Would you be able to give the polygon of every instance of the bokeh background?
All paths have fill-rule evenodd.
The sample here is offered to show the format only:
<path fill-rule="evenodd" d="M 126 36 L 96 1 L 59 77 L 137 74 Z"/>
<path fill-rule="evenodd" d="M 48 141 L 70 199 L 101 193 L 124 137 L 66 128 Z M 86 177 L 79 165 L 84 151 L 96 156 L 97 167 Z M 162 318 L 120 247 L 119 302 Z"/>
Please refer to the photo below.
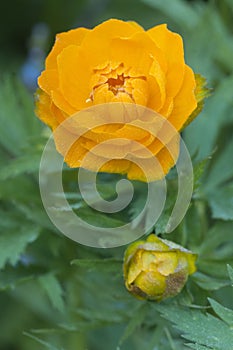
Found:
<path fill-rule="evenodd" d="M 224 321 L 223 311 L 210 303 L 207 298 L 215 299 L 220 305 L 233 308 L 232 291 L 226 264 L 233 265 L 233 70 L 233 0 L 227 0 L 111 0 L 7 0 L 0 3 L 0 124 L 1 128 L 0 147 L 0 350 L 85 350 L 107 350 L 112 349 L 133 350 L 146 349 L 150 350 L 187 349 L 187 343 L 192 343 L 193 349 L 210 349 L 231 350 L 233 342 L 226 324 L 233 324 L 233 316 L 229 313 L 228 323 Z M 180 297 L 159 306 L 135 300 L 124 289 L 121 264 L 124 248 L 111 249 L 107 251 L 83 247 L 60 234 L 47 218 L 40 200 L 38 184 L 38 172 L 40 157 L 49 132 L 34 116 L 34 93 L 36 89 L 36 79 L 43 67 L 45 58 L 52 46 L 56 33 L 81 26 L 92 27 L 109 18 L 138 21 L 145 29 L 161 23 L 167 23 L 169 28 L 183 35 L 186 61 L 195 71 L 206 77 L 211 93 L 200 116 L 182 133 L 193 160 L 195 179 L 195 192 L 190 208 L 185 219 L 170 238 L 199 253 L 198 270 Z M 98 216 L 83 205 L 80 215 L 103 225 L 116 225 L 125 218 Z M 114 196 L 113 182 L 118 180 L 117 176 L 106 176 L 100 179 L 99 190 L 107 198 Z M 136 184 L 138 195 L 135 206 L 131 206 L 128 216 L 137 213 L 144 187 Z M 72 173 L 67 172 L 64 181 L 70 193 L 73 181 Z M 217 321 L 199 316 L 207 310 Z M 163 235 L 163 219 L 154 228 Z M 191 304 L 196 306 L 197 314 L 192 314 Z M 208 335 L 215 334 L 215 341 L 208 339 Z M 194 316 L 203 327 L 197 327 Z M 180 336 L 185 333 L 186 341 Z"/>

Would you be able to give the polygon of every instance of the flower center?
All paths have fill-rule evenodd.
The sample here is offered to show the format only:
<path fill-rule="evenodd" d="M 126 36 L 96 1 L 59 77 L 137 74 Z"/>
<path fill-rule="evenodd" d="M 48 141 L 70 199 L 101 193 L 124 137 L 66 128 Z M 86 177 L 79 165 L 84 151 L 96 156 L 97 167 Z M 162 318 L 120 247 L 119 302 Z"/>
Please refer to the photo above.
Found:
<path fill-rule="evenodd" d="M 138 75 L 133 72 L 131 68 L 125 67 L 123 63 L 111 62 L 106 63 L 97 67 L 93 70 L 93 75 L 91 83 L 92 89 L 90 94 L 86 102 L 102 103 L 106 102 L 119 101 L 131 102 L 143 104 L 146 104 L 147 86 L 146 77 L 139 74 Z M 139 95 L 145 96 L 141 99 Z M 140 101 L 136 101 L 139 99 L 140 98 Z M 135 90 L 137 91 L 135 94 Z"/>
<path fill-rule="evenodd" d="M 125 80 L 126 79 L 130 77 L 124 77 L 124 76 L 122 73 L 121 75 L 117 75 L 117 78 L 110 78 L 107 80 L 108 88 L 109 90 L 113 92 L 114 95 L 117 95 L 118 92 L 125 92 L 124 86 Z"/>

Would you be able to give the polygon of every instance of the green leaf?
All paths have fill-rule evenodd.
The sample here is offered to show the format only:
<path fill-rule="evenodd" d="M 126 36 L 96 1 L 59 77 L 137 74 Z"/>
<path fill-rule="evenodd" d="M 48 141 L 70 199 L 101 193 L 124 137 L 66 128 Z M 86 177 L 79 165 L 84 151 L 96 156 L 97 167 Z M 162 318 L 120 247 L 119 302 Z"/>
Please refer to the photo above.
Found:
<path fill-rule="evenodd" d="M 169 343 L 171 349 L 174 350 L 176 349 L 175 344 L 173 337 L 172 337 L 170 332 L 168 328 L 166 327 L 165 326 L 164 330 Z"/>
<path fill-rule="evenodd" d="M 172 180 L 168 181 L 167 191 L 166 202 L 162 213 L 158 220 L 155 224 L 155 231 L 157 234 L 160 233 L 166 233 L 167 229 L 167 225 L 171 216 L 172 212 L 177 196 L 177 179 Z"/>
<path fill-rule="evenodd" d="M 204 109 L 200 116 L 189 125 L 184 132 L 184 139 L 187 146 L 191 153 L 198 152 L 199 159 L 203 159 L 209 156 L 213 151 L 216 147 L 216 140 L 220 129 L 225 123 L 229 123 L 229 117 L 231 113 L 233 103 L 232 99 L 233 79 L 233 75 L 222 80 L 216 88 L 212 95 L 206 101 Z"/>
<path fill-rule="evenodd" d="M 208 162 L 210 161 L 211 157 L 212 156 L 209 156 L 199 161 L 195 164 L 193 168 L 194 182 L 194 191 L 198 189 L 200 187 L 201 183 L 201 179 L 204 173 L 204 171 Z"/>
<path fill-rule="evenodd" d="M 216 189 L 209 194 L 208 197 L 211 209 L 212 209 L 212 214 L 213 218 L 217 219 L 228 220 L 233 220 L 233 185 L 226 185 L 226 183 L 223 187 L 219 188 Z"/>
<path fill-rule="evenodd" d="M 61 286 L 58 280 L 53 273 L 49 273 L 47 274 L 39 277 L 38 279 L 41 285 L 47 294 L 53 306 L 61 312 L 65 311 L 64 310 L 64 301 L 62 297 L 63 293 L 62 287 Z"/>
<path fill-rule="evenodd" d="M 229 265 L 227 265 L 228 272 L 230 279 L 232 283 L 233 286 L 233 268 Z"/>
<path fill-rule="evenodd" d="M 128 324 L 121 338 L 120 338 L 118 346 L 120 346 L 130 337 L 143 322 L 146 316 L 147 309 L 147 305 L 146 303 L 144 304 L 139 306 L 135 311 Z"/>
<path fill-rule="evenodd" d="M 28 93 L 24 85 L 15 77 L 8 75 L 5 78 L 0 80 L 0 102 L 1 108 L 0 112 L 1 134 L 0 144 L 12 155 L 19 155 L 23 153 L 23 148 L 31 144 L 30 140 L 34 135 L 38 135 L 42 129 L 41 124 L 34 115 L 34 102 L 32 97 Z"/>
<path fill-rule="evenodd" d="M 57 229 L 50 220 L 42 205 L 41 205 L 37 207 L 36 206 L 32 207 L 33 206 L 30 207 L 22 202 L 16 202 L 17 209 L 18 209 L 20 213 L 24 215 L 27 219 L 32 221 L 37 225 L 40 227 L 44 227 L 45 228 L 53 231 L 57 233 L 58 231 Z"/>
<path fill-rule="evenodd" d="M 47 342 L 40 338 L 39 338 L 32 334 L 27 332 L 23 332 L 24 335 L 36 341 L 40 344 L 43 345 L 46 349 L 51 350 L 63 350 L 65 349 L 55 347 L 55 346 L 50 343 Z"/>
<path fill-rule="evenodd" d="M 223 306 L 216 301 L 210 298 L 208 298 L 209 301 L 213 309 L 218 316 L 230 326 L 233 326 L 233 310 L 231 310 Z"/>
<path fill-rule="evenodd" d="M 152 350 L 156 349 L 157 345 L 161 342 L 161 340 L 164 336 L 164 327 L 163 323 L 159 324 L 158 324 L 156 328 L 152 334 L 150 341 L 148 342 L 148 346 L 147 350 Z M 168 349 L 170 350 L 170 348 Z"/>
<path fill-rule="evenodd" d="M 223 2 L 227 4 L 229 7 L 232 13 L 233 11 L 233 4 L 231 0 L 224 0 Z"/>
<path fill-rule="evenodd" d="M 229 281 L 215 278 L 212 277 L 204 274 L 200 272 L 196 272 L 192 277 L 192 280 L 203 289 L 209 291 L 217 290 L 226 286 L 229 286 Z"/>
<path fill-rule="evenodd" d="M 193 7 L 186 2 L 185 2 L 181 0 L 172 0 L 174 1 L 166 0 L 156 0 L 158 1 L 150 0 L 143 0 L 143 2 L 158 11 L 158 10 L 162 12 L 167 16 L 171 18 L 178 24 L 187 28 L 188 27 L 189 28 L 194 26 L 198 20 L 198 14 Z"/>
<path fill-rule="evenodd" d="M 232 73 L 232 64 L 230 60 L 233 48 L 230 31 L 225 27 L 223 19 L 219 14 L 219 12 L 216 8 L 216 2 L 211 2 L 206 6 L 201 7 L 199 1 L 197 5 L 199 8 L 199 19 L 195 27 L 188 31 L 181 27 L 180 29 L 185 39 L 186 49 L 186 59 L 195 71 L 205 75 L 212 81 L 216 82 L 225 76 L 224 72 Z M 214 41 L 208 39 L 211 32 L 215 39 Z M 218 50 L 216 50 L 216 43 L 218 43 Z M 206 55 L 202 55 L 204 51 Z"/>
<path fill-rule="evenodd" d="M 198 267 L 200 271 L 205 273 L 205 274 L 213 276 L 217 278 L 227 278 L 226 263 L 229 262 L 229 259 L 220 261 L 210 260 L 203 260 L 205 259 L 198 261 Z M 231 260 L 233 263 L 233 258 Z"/>
<path fill-rule="evenodd" d="M 107 272 L 114 272 L 112 271 L 118 272 L 120 268 L 121 269 L 123 262 L 121 259 L 110 258 L 107 258 L 103 259 L 76 259 L 72 261 L 71 262 L 72 265 L 75 265 L 79 267 L 87 269 L 89 271 L 95 270 Z"/>
<path fill-rule="evenodd" d="M 21 222 L 22 226 L 13 229 L 7 229 L 0 234 L 0 270 L 8 263 L 15 265 L 20 258 L 20 256 L 24 251 L 27 245 L 31 243 L 36 240 L 39 234 L 40 228 L 35 226 L 31 224 L 22 223 Z"/>
<path fill-rule="evenodd" d="M 39 169 L 41 154 L 40 152 L 35 152 L 32 154 L 26 154 L 22 156 L 10 161 L 7 165 L 2 166 L 0 172 L 0 181 L 3 181 L 9 178 L 18 176 L 19 175 L 23 173 L 33 173 L 38 171 Z"/>
<path fill-rule="evenodd" d="M 8 178 L 7 181 L 0 181 L 0 199 L 13 202 L 11 201 L 18 201 L 21 203 L 26 203 L 28 206 L 28 203 L 32 203 L 39 202 L 40 200 L 39 194 L 39 190 L 40 189 L 35 186 L 35 181 L 33 181 L 33 179 L 28 177 L 23 174 L 20 176 L 15 177 L 17 178 Z M 20 192 L 19 190 L 20 187 Z"/>
<path fill-rule="evenodd" d="M 103 310 L 99 311 L 94 309 L 89 310 L 87 309 L 83 309 L 79 307 L 75 312 L 78 315 L 88 320 L 88 322 L 92 321 L 99 322 L 99 324 L 106 324 L 119 323 L 123 321 L 123 317 L 116 313 L 112 313 L 111 311 L 113 310 Z"/>
<path fill-rule="evenodd" d="M 217 350 L 231 350 L 233 342 L 233 334 L 231 329 L 226 323 L 215 317 L 207 313 L 205 314 L 199 310 L 193 310 L 179 306 L 167 305 L 156 305 L 156 309 L 160 311 L 162 316 L 166 319 L 175 324 L 175 327 L 179 329 L 182 333 L 183 337 L 201 346 L 205 346 Z"/>
<path fill-rule="evenodd" d="M 229 256 L 231 258 L 233 247 L 233 222 L 225 222 L 218 220 L 213 227 L 206 232 L 205 238 L 202 243 L 200 247 L 198 252 L 202 259 L 206 259 L 211 258 L 211 259 L 220 260 L 228 257 L 226 254 L 225 257 L 222 253 L 223 247 L 229 247 Z"/>
<path fill-rule="evenodd" d="M 208 347 L 198 344 L 193 344 L 187 343 L 186 345 L 190 348 L 196 350 L 213 350 L 213 348 Z"/>
<path fill-rule="evenodd" d="M 9 289 L 13 289 L 20 284 L 28 281 L 34 278 L 35 272 L 35 270 L 33 269 L 24 268 L 22 267 L 15 269 L 9 266 L 10 267 L 5 268 L 4 271 L 0 271 L 0 291 L 6 290 Z"/>
<path fill-rule="evenodd" d="M 217 188 L 219 186 L 223 185 L 233 177 L 233 169 L 229 166 L 229 162 L 232 160 L 233 146 L 233 140 L 231 138 L 233 131 L 233 127 L 231 124 L 227 124 L 219 130 L 218 136 L 215 143 L 217 148 L 215 153 L 213 154 L 212 161 L 208 169 L 208 173 L 206 177 L 206 183 L 204 187 L 205 193 L 207 193 L 213 189 Z"/>
<path fill-rule="evenodd" d="M 117 227 L 125 225 L 125 223 L 123 220 L 124 218 L 119 219 L 115 217 L 113 213 L 110 217 L 110 215 L 100 214 L 100 212 L 96 211 L 89 207 L 83 207 L 78 210 L 78 215 L 81 219 L 89 224 L 90 224 L 97 227 L 105 227 L 103 228 L 110 227 Z"/>

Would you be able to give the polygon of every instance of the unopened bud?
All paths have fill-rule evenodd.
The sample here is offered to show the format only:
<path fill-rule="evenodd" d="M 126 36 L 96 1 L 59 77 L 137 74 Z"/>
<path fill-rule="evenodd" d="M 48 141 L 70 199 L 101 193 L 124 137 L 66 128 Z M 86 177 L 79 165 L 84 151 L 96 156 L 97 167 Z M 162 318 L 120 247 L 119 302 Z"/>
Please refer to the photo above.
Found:
<path fill-rule="evenodd" d="M 196 270 L 195 263 L 197 256 L 190 251 L 181 246 L 167 240 L 159 239 L 155 234 L 151 234 L 145 241 L 138 241 L 131 244 L 126 250 L 124 260 L 124 275 L 126 288 L 135 296 L 141 299 L 155 300 L 158 301 L 177 295 L 181 291 L 185 284 L 189 275 L 193 274 Z"/>

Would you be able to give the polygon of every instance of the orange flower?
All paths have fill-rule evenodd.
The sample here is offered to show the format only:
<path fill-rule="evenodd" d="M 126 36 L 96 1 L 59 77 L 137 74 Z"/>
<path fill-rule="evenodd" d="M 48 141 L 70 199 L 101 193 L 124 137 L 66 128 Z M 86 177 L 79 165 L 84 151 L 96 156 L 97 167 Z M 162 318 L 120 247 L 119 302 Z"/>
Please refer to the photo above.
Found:
<path fill-rule="evenodd" d="M 36 112 L 39 118 L 54 130 L 65 120 L 77 112 L 96 105 L 117 102 L 141 105 L 157 112 L 169 121 L 177 131 L 181 130 L 197 107 L 198 99 L 195 93 L 197 83 L 192 69 L 185 64 L 182 38 L 177 34 L 168 30 L 166 24 L 157 26 L 147 31 L 134 22 L 124 22 L 119 20 L 111 19 L 90 30 L 83 28 L 79 28 L 57 35 L 55 43 L 46 60 L 46 67 L 38 79 L 39 87 L 36 106 Z M 162 171 L 155 172 L 149 176 L 149 181 L 163 177 L 174 164 L 178 154 L 178 146 L 174 139 L 168 141 L 176 145 L 173 154 L 153 135 L 138 127 L 119 123 L 115 125 L 110 124 L 96 127 L 80 136 L 66 155 L 63 150 L 61 141 L 55 138 L 58 151 L 63 154 L 68 165 L 72 167 L 81 167 L 83 157 L 95 146 L 100 142 L 114 138 L 127 137 L 147 147 L 161 164 Z M 98 170 L 115 173 L 126 173 L 129 179 L 148 180 L 140 168 L 129 159 L 119 159 L 114 158 L 102 164 Z M 95 159 L 102 156 L 94 154 L 94 159 L 85 166 L 91 170 L 97 171 Z"/>

